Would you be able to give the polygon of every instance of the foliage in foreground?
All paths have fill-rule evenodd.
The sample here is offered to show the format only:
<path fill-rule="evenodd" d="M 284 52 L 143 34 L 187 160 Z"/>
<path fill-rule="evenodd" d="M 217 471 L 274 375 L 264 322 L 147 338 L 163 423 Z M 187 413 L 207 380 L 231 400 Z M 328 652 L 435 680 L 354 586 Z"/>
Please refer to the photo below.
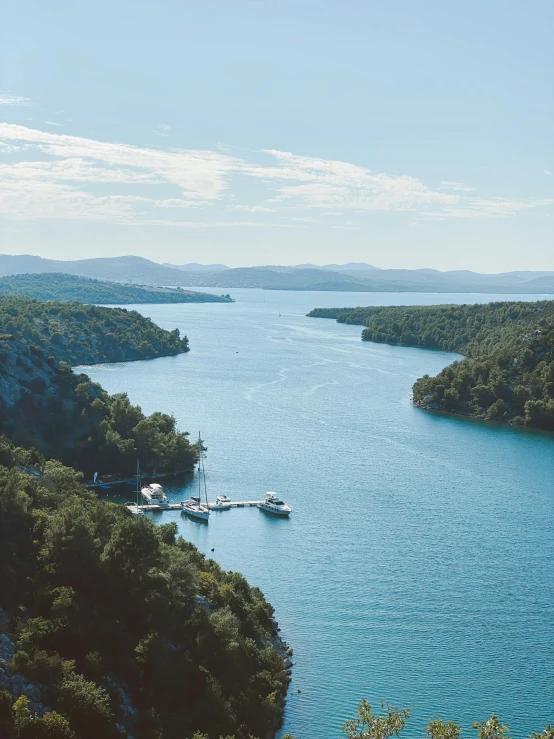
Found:
<path fill-rule="evenodd" d="M 7 692 L 0 692 L 0 736 L 21 739 L 114 739 L 122 736 L 116 725 L 139 739 L 181 739 L 202 731 L 209 736 L 264 737 L 278 725 L 283 705 L 286 681 L 282 660 L 272 643 L 274 637 L 273 610 L 258 589 L 250 587 L 241 574 L 226 572 L 179 537 L 174 522 L 155 527 L 148 519 L 132 517 L 125 508 L 101 502 L 79 484 L 77 473 L 55 461 L 43 463 L 35 453 L 19 449 L 0 438 L 0 605 L 10 616 L 8 632 L 18 645 L 10 670 L 24 676 L 40 690 L 42 708 L 23 697 L 15 701 Z"/>
<path fill-rule="evenodd" d="M 554 431 L 554 301 L 535 302 L 502 302 L 483 305 L 458 305 L 360 308 L 352 309 L 317 309 L 308 315 L 316 317 L 333 317 L 340 322 L 364 325 L 362 340 L 460 352 L 468 358 L 452 364 L 435 377 L 423 376 L 413 387 L 414 402 L 424 407 L 443 410 L 490 420 L 506 421 Z"/>
<path fill-rule="evenodd" d="M 374 713 L 368 701 L 362 700 L 358 707 L 357 715 L 354 719 L 346 721 L 343 727 L 343 732 L 348 739 L 389 739 L 394 736 L 398 737 L 404 729 L 410 714 L 410 709 L 401 710 L 383 701 L 381 706 L 384 711 L 382 716 Z M 429 721 L 424 730 L 426 739 L 460 739 L 461 733 L 461 727 L 453 721 L 445 722 L 441 719 L 435 719 Z M 481 723 L 475 722 L 472 727 L 477 730 L 477 739 L 509 739 L 509 728 L 503 725 L 494 713 L 489 719 Z M 542 733 L 531 733 L 529 739 L 554 739 L 554 727 L 548 725 Z M 294 735 L 286 734 L 282 739 L 294 739 Z"/>
<path fill-rule="evenodd" d="M 23 295 L 43 301 L 75 301 L 87 304 L 105 304 L 176 303 L 233 302 L 228 295 L 216 295 L 177 288 L 166 288 L 108 282 L 75 275 L 59 273 L 48 273 L 32 274 L 27 273 L 0 277 L 0 295 Z"/>

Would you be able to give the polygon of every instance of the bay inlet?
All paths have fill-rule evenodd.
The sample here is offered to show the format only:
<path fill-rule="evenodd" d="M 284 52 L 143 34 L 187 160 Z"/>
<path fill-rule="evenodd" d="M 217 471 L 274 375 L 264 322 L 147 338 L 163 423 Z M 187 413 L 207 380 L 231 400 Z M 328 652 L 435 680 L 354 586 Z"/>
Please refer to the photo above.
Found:
<path fill-rule="evenodd" d="M 90 366 L 82 369 L 111 393 L 124 391 L 148 413 L 158 410 L 174 414 L 180 428 L 196 436 L 200 428 L 207 447 L 207 486 L 213 500 L 221 492 L 236 500 L 259 499 L 266 490 L 277 490 L 294 509 L 290 519 L 273 519 L 254 507 L 213 514 L 205 527 L 172 510 L 155 516 L 156 521 L 176 520 L 183 536 L 228 569 L 238 570 L 263 590 L 274 607 L 285 639 L 293 646 L 295 663 L 283 729 L 302 739 L 335 739 L 363 696 L 375 704 L 382 698 L 412 710 L 408 733 L 417 736 L 429 718 L 460 721 L 468 737 L 472 721 L 486 719 L 494 710 L 519 738 L 554 722 L 554 435 L 429 413 L 412 407 L 411 384 L 423 374 L 435 374 L 458 357 L 454 354 L 360 342 L 361 327 L 305 317 L 315 307 L 511 300 L 514 296 L 233 291 L 236 304 L 130 305 L 166 329 L 178 328 L 190 338 L 190 353 L 142 362 Z M 171 503 L 188 496 L 192 478 L 165 486 Z"/>

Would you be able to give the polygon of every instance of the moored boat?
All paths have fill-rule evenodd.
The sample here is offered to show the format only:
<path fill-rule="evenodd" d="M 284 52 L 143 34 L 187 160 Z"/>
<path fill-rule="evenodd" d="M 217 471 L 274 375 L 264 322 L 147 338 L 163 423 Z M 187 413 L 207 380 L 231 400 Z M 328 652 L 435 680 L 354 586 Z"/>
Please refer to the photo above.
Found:
<path fill-rule="evenodd" d="M 189 500 L 181 502 L 182 511 L 189 516 L 195 519 L 208 523 L 209 519 L 210 510 L 207 497 L 207 490 L 204 465 L 202 441 L 199 432 L 198 445 L 198 454 L 199 458 L 198 465 L 198 496 L 192 496 Z M 205 503 L 201 503 L 202 485 L 202 479 L 203 481 Z"/>
<path fill-rule="evenodd" d="M 190 499 L 181 503 L 183 512 L 193 518 L 207 522 L 209 521 L 209 514 L 210 512 L 208 507 L 202 504 L 199 497 L 191 496 Z"/>
<path fill-rule="evenodd" d="M 156 505 L 162 508 L 168 508 L 169 503 L 161 485 L 157 483 L 152 483 L 149 485 L 142 488 L 141 493 L 144 500 L 150 505 Z"/>
<path fill-rule="evenodd" d="M 210 510 L 229 510 L 231 507 L 231 501 L 229 497 L 225 495 L 218 495 L 214 504 L 210 504 Z"/>
<path fill-rule="evenodd" d="M 257 507 L 261 510 L 279 516 L 289 516 L 292 510 L 292 508 L 283 502 L 281 498 L 274 492 L 266 492 L 264 496 L 264 500 L 259 503 Z"/>

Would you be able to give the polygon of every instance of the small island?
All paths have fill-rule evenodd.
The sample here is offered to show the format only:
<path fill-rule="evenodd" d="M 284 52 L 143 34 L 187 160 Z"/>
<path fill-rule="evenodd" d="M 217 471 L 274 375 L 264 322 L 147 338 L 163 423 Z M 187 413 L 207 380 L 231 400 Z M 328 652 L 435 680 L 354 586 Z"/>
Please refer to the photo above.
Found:
<path fill-rule="evenodd" d="M 30 274 L 26 273 L 0 277 L 0 295 L 23 295 L 45 301 L 74 301 L 87 304 L 117 305 L 157 303 L 161 304 L 174 303 L 231 303 L 235 301 L 228 294 L 222 295 L 187 290 L 181 287 L 165 287 L 112 282 L 63 273 L 48 273 Z"/>
<path fill-rule="evenodd" d="M 339 322 L 364 326 L 361 340 L 462 353 L 465 358 L 450 365 L 435 377 L 424 376 L 413 385 L 413 401 L 419 407 L 550 430 L 554 430 L 554 301 L 500 302 L 470 305 L 367 307 L 333 309 L 316 309 L 308 313 L 310 317 L 333 318 Z"/>

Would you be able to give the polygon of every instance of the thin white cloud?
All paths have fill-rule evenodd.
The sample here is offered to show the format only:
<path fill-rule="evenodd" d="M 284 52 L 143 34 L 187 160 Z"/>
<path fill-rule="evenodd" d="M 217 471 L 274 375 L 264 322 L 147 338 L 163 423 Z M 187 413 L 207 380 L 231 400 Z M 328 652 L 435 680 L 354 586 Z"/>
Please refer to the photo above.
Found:
<path fill-rule="evenodd" d="M 449 189 L 454 191 L 463 192 L 472 192 L 475 188 L 465 186 L 464 183 L 457 181 L 441 181 L 440 184 L 443 188 Z"/>
<path fill-rule="evenodd" d="M 550 170 L 546 170 L 545 169 L 544 174 L 548 176 L 552 175 L 552 171 Z"/>
<path fill-rule="evenodd" d="M 173 221 L 149 219 L 151 220 L 144 220 L 139 223 L 135 222 L 130 222 L 126 225 L 154 226 L 170 226 L 174 227 L 207 229 L 216 228 L 232 228 L 236 227 L 253 228 L 269 227 L 270 228 L 293 228 L 293 224 L 255 221 Z"/>
<path fill-rule="evenodd" d="M 209 201 L 188 200 L 176 198 L 170 198 L 162 200 L 158 200 L 152 201 L 156 207 L 167 208 L 192 208 L 197 207 L 203 205 L 208 205 Z"/>
<path fill-rule="evenodd" d="M 260 212 L 275 212 L 275 208 L 265 206 L 257 205 L 249 206 L 251 205 L 237 205 L 232 208 L 235 210 L 249 212 L 253 213 Z"/>
<path fill-rule="evenodd" d="M 165 150 L 139 147 L 123 144 L 105 142 L 58 133 L 50 133 L 12 124 L 0 123 L 0 140 L 24 146 L 37 152 L 44 161 L 30 163 L 42 171 L 42 178 L 48 180 L 57 178 L 61 181 L 86 182 L 114 182 L 127 183 L 146 182 L 175 186 L 190 198 L 201 200 L 214 200 L 221 196 L 227 185 L 226 175 L 239 167 L 241 161 L 212 151 L 192 150 Z M 30 162 L 24 162 L 19 173 L 16 168 L 11 170 L 12 178 L 25 177 L 25 168 Z"/>
<path fill-rule="evenodd" d="M 441 211 L 430 212 L 420 215 L 421 220 L 441 220 L 447 218 L 465 218 L 469 219 L 492 218 L 503 218 L 515 216 L 519 213 L 542 207 L 554 206 L 554 198 L 547 198 L 520 200 L 513 200 L 498 198 L 470 198 L 457 208 L 446 208 Z"/>
<path fill-rule="evenodd" d="M 291 201 L 314 208 L 346 208 L 364 211 L 379 210 L 412 210 L 429 205 L 454 205 L 458 199 L 456 195 L 432 190 L 416 178 L 405 175 L 391 175 L 383 173 L 374 173 L 369 169 L 346 162 L 294 155 L 289 152 L 272 150 L 265 152 L 276 158 L 280 166 L 251 169 L 249 174 L 267 180 L 292 180 L 294 184 L 284 184 L 278 190 L 276 202 Z"/>
<path fill-rule="evenodd" d="M 14 95 L 4 92 L 0 91 L 0 105 L 7 106 L 28 106 L 32 103 L 29 98 Z"/>
<path fill-rule="evenodd" d="M 514 200 L 470 197 L 463 182 L 444 180 L 439 189 L 430 188 L 417 178 L 407 175 L 381 173 L 347 162 L 303 156 L 275 150 L 260 152 L 241 150 L 241 157 L 221 151 L 142 147 L 75 136 L 60 132 L 42 131 L 15 124 L 0 123 L 0 152 L 10 160 L 0 165 L 0 215 L 12 219 L 67 219 L 104 220 L 118 223 L 212 228 L 225 225 L 299 227 L 301 222 L 292 217 L 307 219 L 317 214 L 335 216 L 376 211 L 413 211 L 419 219 L 468 218 L 503 218 L 535 208 L 552 205 L 552 199 Z M 236 182 L 255 181 L 255 202 L 236 205 L 231 200 L 239 195 L 233 190 Z M 212 213 L 221 200 L 223 210 L 259 214 L 260 221 L 225 221 Z M 189 209 L 197 209 L 205 215 L 202 221 L 176 220 Z M 346 221 L 335 225 L 340 228 L 358 228 L 359 224 Z M 278 223 L 267 223 L 267 213 L 277 213 Z M 158 124 L 159 131 L 168 129 L 167 124 Z"/>
<path fill-rule="evenodd" d="M 45 121 L 46 126 L 47 125 L 59 127 L 64 127 L 64 124 L 58 122 L 50 121 Z"/>

